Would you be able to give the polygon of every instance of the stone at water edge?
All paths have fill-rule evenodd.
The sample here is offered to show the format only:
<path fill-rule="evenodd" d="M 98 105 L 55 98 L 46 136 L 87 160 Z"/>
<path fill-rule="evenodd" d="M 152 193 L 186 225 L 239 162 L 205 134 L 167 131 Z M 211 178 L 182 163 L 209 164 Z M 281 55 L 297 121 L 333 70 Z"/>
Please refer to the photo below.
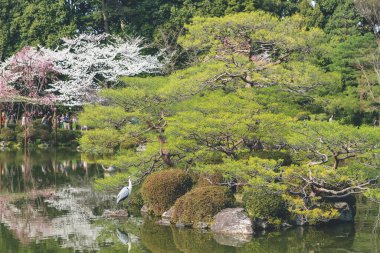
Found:
<path fill-rule="evenodd" d="M 149 210 L 147 205 L 143 205 L 140 211 L 141 211 L 142 214 L 147 214 Z"/>
<path fill-rule="evenodd" d="M 171 224 L 170 220 L 165 219 L 161 219 L 157 221 L 158 226 L 159 225 L 166 226 L 170 226 Z"/>
<path fill-rule="evenodd" d="M 107 218 L 124 217 L 128 217 L 129 215 L 128 216 L 128 211 L 126 210 L 118 210 L 112 211 L 114 210 L 108 210 L 108 209 L 104 211 L 102 215 L 103 218 Z"/>
<path fill-rule="evenodd" d="M 193 228 L 200 229 L 205 229 L 209 228 L 209 225 L 205 222 L 199 222 L 195 224 L 194 223 Z"/>
<path fill-rule="evenodd" d="M 241 234 L 250 235 L 254 234 L 252 221 L 245 212 L 243 208 L 229 208 L 225 209 L 216 214 L 214 218 L 214 222 L 211 227 L 211 231 L 216 233 L 229 234 Z"/>
<path fill-rule="evenodd" d="M 164 219 L 171 220 L 173 216 L 174 210 L 174 206 L 172 206 L 169 210 L 163 213 L 161 217 Z"/>
<path fill-rule="evenodd" d="M 162 214 L 161 218 L 157 223 L 158 225 L 169 226 L 171 224 L 171 220 L 174 212 L 174 207 L 171 207 L 170 209 Z"/>

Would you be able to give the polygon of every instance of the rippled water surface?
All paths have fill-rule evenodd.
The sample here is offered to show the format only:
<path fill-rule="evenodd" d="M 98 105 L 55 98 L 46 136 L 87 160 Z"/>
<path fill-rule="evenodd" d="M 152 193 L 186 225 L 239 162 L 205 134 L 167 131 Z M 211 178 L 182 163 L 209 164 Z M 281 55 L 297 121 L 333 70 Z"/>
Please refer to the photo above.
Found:
<path fill-rule="evenodd" d="M 111 218 L 104 215 L 107 208 L 112 213 L 123 207 L 117 207 L 114 203 L 114 193 L 104 194 L 96 193 L 89 187 L 94 178 L 105 176 L 99 166 L 83 162 L 79 153 L 66 150 L 55 150 L 57 151 L 0 152 L 0 252 L 14 253 L 23 252 L 27 253 L 64 252 L 155 252 L 169 253 L 173 252 L 200 253 L 237 252 L 241 253 L 250 252 L 306 252 L 310 253 L 325 252 L 366 252 L 375 253 L 380 252 L 380 242 L 379 205 L 361 199 L 355 223 L 318 227 L 295 228 L 285 231 L 256 235 L 248 243 L 241 243 L 247 238 L 233 238 L 213 234 L 207 231 L 200 231 L 157 226 L 154 221 L 138 217 L 138 213 L 129 218 Z"/>

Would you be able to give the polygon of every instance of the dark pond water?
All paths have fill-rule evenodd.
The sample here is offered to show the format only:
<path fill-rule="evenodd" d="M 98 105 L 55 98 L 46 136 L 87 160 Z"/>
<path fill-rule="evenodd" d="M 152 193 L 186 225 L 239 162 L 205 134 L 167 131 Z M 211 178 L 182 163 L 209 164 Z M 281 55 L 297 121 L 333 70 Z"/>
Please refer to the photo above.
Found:
<path fill-rule="evenodd" d="M 153 221 L 136 216 L 128 218 L 107 218 L 101 215 L 105 207 L 115 211 L 119 208 L 114 204 L 113 193 L 101 194 L 93 192 L 90 187 L 92 179 L 105 176 L 99 166 L 82 162 L 80 154 L 66 150 L 55 151 L 15 152 L 0 152 L 0 253 L 14 253 L 23 252 L 27 253 L 64 252 L 110 252 L 199 253 L 231 253 L 262 252 L 266 253 L 285 252 L 305 252 L 309 253 L 326 252 L 380 252 L 380 240 L 379 205 L 361 199 L 355 223 L 316 228 L 312 227 L 290 229 L 286 231 L 274 232 L 255 236 L 245 244 L 238 243 L 242 238 L 223 237 L 209 232 L 158 226 Z"/>

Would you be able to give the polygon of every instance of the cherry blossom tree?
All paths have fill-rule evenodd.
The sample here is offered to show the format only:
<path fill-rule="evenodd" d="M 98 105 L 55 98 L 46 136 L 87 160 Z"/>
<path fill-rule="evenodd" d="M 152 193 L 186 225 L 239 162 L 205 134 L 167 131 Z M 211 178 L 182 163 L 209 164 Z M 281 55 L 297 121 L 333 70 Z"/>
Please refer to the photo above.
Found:
<path fill-rule="evenodd" d="M 158 73 L 164 62 L 159 60 L 161 54 L 151 55 L 142 55 L 143 45 L 143 38 L 129 38 L 125 39 L 107 34 L 96 35 L 82 34 L 72 39 L 64 38 L 61 46 L 55 50 L 43 48 L 26 47 L 0 65 L 0 98 L 8 98 L 17 95 L 18 100 L 31 104 L 39 104 L 50 105 L 57 103 L 68 106 L 80 106 L 86 103 L 98 101 L 97 93 L 103 87 L 109 87 L 118 82 L 120 76 L 132 76 L 144 73 Z"/>
<path fill-rule="evenodd" d="M 85 103 L 97 101 L 97 93 L 101 87 L 110 86 L 118 81 L 120 76 L 132 76 L 144 73 L 158 73 L 163 64 L 159 59 L 161 54 L 153 55 L 145 55 L 140 52 L 144 49 L 142 38 L 129 38 L 125 39 L 107 34 L 94 35 L 88 34 L 83 34 L 71 39 L 65 38 L 62 45 L 55 50 L 44 48 L 39 49 L 53 61 L 56 69 L 63 77 L 61 80 L 53 82 L 49 91 L 53 92 L 58 95 L 58 101 L 64 105 L 71 106 L 79 106 Z"/>
<path fill-rule="evenodd" d="M 26 47 L 5 61 L 0 67 L 1 71 L 0 83 L 1 97 L 10 99 L 11 97 L 20 102 L 25 102 L 25 104 L 35 104 L 52 105 L 55 101 L 55 95 L 47 90 L 49 84 L 57 78 L 58 73 L 55 69 L 54 64 L 43 52 L 31 47 Z"/>

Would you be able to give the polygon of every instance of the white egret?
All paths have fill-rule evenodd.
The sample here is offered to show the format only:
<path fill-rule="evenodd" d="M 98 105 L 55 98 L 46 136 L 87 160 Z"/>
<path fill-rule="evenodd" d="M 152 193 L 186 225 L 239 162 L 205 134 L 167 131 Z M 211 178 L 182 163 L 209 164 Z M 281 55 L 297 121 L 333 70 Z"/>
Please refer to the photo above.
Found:
<path fill-rule="evenodd" d="M 125 187 L 122 188 L 122 189 L 117 196 L 117 204 L 122 201 L 126 199 L 131 193 L 132 189 L 132 183 L 130 177 L 128 178 L 129 182 L 129 185 Z"/>

